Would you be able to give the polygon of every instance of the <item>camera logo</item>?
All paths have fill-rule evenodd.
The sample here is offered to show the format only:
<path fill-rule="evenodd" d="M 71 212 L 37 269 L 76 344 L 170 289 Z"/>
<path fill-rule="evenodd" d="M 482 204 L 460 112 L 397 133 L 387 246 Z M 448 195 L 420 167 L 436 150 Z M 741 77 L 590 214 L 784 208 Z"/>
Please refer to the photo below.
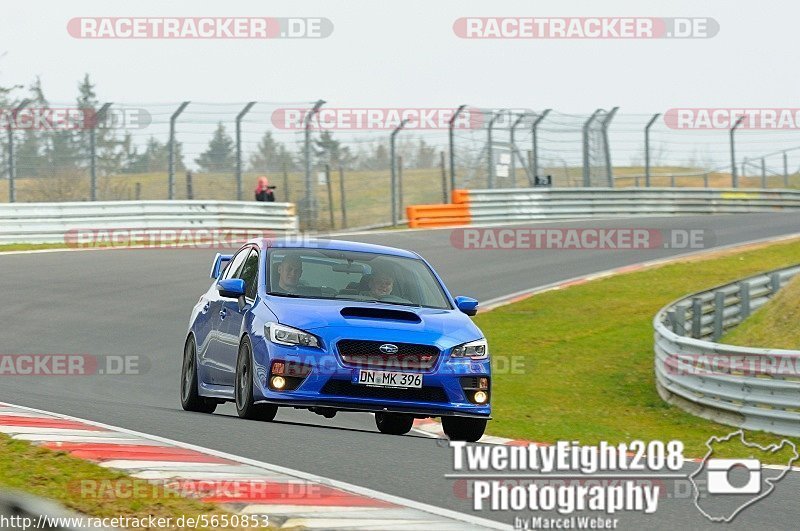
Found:
<path fill-rule="evenodd" d="M 709 494 L 758 494 L 761 490 L 761 464 L 759 460 L 755 459 L 709 459 L 707 463 L 707 488 Z M 737 469 L 745 469 L 749 474 L 749 478 L 745 484 L 740 486 L 735 486 L 732 476 Z"/>
<path fill-rule="evenodd" d="M 783 438 L 779 443 L 763 446 L 747 441 L 742 430 L 738 430 L 723 437 L 713 436 L 705 443 L 709 450 L 697 470 L 688 477 L 694 489 L 694 502 L 699 511 L 711 521 L 729 523 L 742 511 L 770 494 L 800 458 L 795 444 Z M 742 458 L 716 458 L 715 454 L 742 455 Z M 777 466 L 773 465 L 762 467 L 762 462 L 779 463 Z"/>

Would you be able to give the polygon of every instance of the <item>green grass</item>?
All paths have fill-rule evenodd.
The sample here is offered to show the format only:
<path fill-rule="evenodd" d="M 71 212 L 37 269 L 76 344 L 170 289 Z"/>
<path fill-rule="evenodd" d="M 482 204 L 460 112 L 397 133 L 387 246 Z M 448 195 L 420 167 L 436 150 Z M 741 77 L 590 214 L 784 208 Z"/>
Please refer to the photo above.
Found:
<path fill-rule="evenodd" d="M 599 280 L 561 290 L 552 291 L 476 316 L 476 322 L 486 334 L 495 363 L 520 357 L 517 363 L 523 369 L 499 371 L 494 375 L 493 418 L 488 430 L 494 435 L 545 442 L 560 440 L 579 440 L 583 443 L 622 442 L 637 439 L 681 439 L 686 444 L 686 456 L 703 456 L 706 450 L 704 443 L 713 434 L 728 434 L 733 429 L 691 415 L 665 403 L 657 394 L 654 381 L 653 318 L 660 308 L 683 295 L 767 270 L 796 263 L 800 254 L 800 241 L 766 246 L 743 252 L 719 252 L 712 258 L 693 259 Z M 759 442 L 774 441 L 780 437 L 758 433 L 752 438 Z"/>
<path fill-rule="evenodd" d="M 195 517 L 202 515 L 230 515 L 218 506 L 179 496 L 175 491 L 165 492 L 163 488 L 152 485 L 146 482 L 71 456 L 65 453 L 50 450 L 0 434 L 0 488 L 17 490 L 58 502 L 72 510 L 89 516 L 100 517 L 114 517 L 123 516 L 143 518 L 149 515 L 172 518 L 173 524 L 179 516 Z M 118 492 L 125 493 L 134 492 L 138 495 L 108 496 L 95 496 L 95 492 L 114 493 L 114 486 L 119 486 Z M 179 529 L 174 526 L 162 529 Z M 238 529 L 230 526 L 224 529 Z"/>
<path fill-rule="evenodd" d="M 720 342 L 728 344 L 753 347 L 789 349 L 800 350 L 800 291 L 800 276 L 796 276 L 790 283 L 780 290 L 774 298 L 755 312 L 747 319 L 724 336 Z"/>

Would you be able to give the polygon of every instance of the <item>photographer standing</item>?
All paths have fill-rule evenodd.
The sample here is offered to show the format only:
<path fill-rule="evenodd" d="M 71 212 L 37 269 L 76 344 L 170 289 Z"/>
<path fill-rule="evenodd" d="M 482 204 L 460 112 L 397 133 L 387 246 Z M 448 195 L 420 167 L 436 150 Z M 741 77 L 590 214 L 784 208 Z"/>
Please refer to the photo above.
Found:
<path fill-rule="evenodd" d="M 257 185 L 255 189 L 255 197 L 256 201 L 267 202 L 274 202 L 275 200 L 274 190 L 275 186 L 270 186 L 268 180 L 266 176 L 260 176 L 258 179 Z"/>

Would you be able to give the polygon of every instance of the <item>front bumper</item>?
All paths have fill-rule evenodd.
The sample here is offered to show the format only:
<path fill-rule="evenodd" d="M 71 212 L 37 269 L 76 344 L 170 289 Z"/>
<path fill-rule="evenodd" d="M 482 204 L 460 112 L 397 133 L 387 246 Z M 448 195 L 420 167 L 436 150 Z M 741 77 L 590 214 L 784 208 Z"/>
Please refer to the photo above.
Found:
<path fill-rule="evenodd" d="M 475 404 L 470 401 L 461 383 L 461 377 L 491 377 L 490 360 L 475 360 L 451 359 L 448 351 L 442 352 L 433 368 L 429 371 L 363 367 L 367 369 L 422 373 L 422 390 L 386 388 L 373 388 L 352 383 L 355 372 L 360 369 L 344 365 L 336 353 L 302 347 L 286 347 L 263 341 L 254 342 L 254 383 L 253 392 L 255 401 L 295 407 L 330 407 L 338 410 L 403 413 L 421 417 L 456 416 L 489 419 L 491 414 L 491 404 Z M 268 383 L 272 361 L 278 360 L 290 364 L 305 364 L 311 367 L 310 372 L 295 390 L 272 391 Z"/>

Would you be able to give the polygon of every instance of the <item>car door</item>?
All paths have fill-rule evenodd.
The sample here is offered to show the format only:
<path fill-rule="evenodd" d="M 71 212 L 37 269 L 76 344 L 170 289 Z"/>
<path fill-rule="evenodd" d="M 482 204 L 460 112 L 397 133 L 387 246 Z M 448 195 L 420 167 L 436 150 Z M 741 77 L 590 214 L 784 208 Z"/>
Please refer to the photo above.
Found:
<path fill-rule="evenodd" d="M 220 355 L 221 385 L 234 385 L 239 346 L 243 323 L 246 313 L 251 309 L 257 294 L 259 263 L 259 255 L 257 247 L 252 247 L 242 265 L 233 278 L 241 278 L 245 284 L 245 304 L 241 306 L 238 300 L 228 299 L 222 299 L 221 310 L 225 315 L 221 329 L 220 339 L 221 343 Z"/>
<path fill-rule="evenodd" d="M 227 309 L 224 305 L 225 301 L 231 300 L 220 296 L 219 292 L 214 289 L 210 294 L 208 302 L 208 319 L 210 327 L 205 355 L 199 358 L 206 381 L 215 385 L 226 385 L 225 368 L 226 351 L 224 337 L 227 313 Z M 250 251 L 251 246 L 242 249 L 232 258 L 220 279 L 238 278 L 236 275 L 241 268 Z"/>

